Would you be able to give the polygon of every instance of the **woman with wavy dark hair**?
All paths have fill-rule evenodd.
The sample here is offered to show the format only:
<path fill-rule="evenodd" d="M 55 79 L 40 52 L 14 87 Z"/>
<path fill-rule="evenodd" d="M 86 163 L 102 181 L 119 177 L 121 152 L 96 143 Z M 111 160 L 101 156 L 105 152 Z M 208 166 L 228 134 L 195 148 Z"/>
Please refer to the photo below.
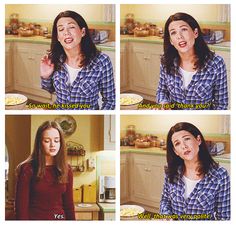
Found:
<path fill-rule="evenodd" d="M 161 104 L 175 104 L 176 109 L 206 109 L 225 110 L 228 106 L 228 99 L 227 80 L 226 67 L 223 58 L 217 55 L 210 50 L 204 40 L 199 24 L 192 16 L 185 13 L 177 13 L 170 16 L 165 24 L 164 33 L 164 54 L 161 59 L 160 78 L 157 93 L 157 102 Z"/>
<path fill-rule="evenodd" d="M 173 215 L 171 214 L 177 215 L 179 220 L 197 220 L 195 219 L 204 220 L 230 220 L 230 181 L 229 176 L 226 170 L 218 165 L 213 159 L 210 154 L 203 136 L 199 129 L 191 123 L 181 122 L 173 126 L 169 131 L 167 137 L 167 161 L 166 176 L 160 206 L 160 211 L 162 214 Z"/>
<path fill-rule="evenodd" d="M 19 164 L 16 170 L 17 174 L 15 205 L 16 217 L 17 220 L 75 220 L 74 206 L 73 201 L 73 176 L 71 168 L 68 165 L 66 160 L 65 145 L 62 131 L 58 123 L 51 121 L 45 121 L 38 129 L 36 134 L 33 152 L 25 161 Z"/>
<path fill-rule="evenodd" d="M 102 97 L 102 104 L 101 109 L 108 110 L 115 108 L 115 89 L 112 64 L 108 56 L 102 52 L 98 51 L 90 36 L 88 27 L 82 16 L 73 11 L 65 11 L 58 14 L 53 23 L 51 47 L 49 54 L 44 56 L 41 61 L 40 70 L 42 81 L 42 88 L 45 89 L 51 93 L 55 91 L 57 96 L 56 103 L 59 109 L 91 109 L 95 110 L 99 109 L 98 101 L 100 93 Z"/>

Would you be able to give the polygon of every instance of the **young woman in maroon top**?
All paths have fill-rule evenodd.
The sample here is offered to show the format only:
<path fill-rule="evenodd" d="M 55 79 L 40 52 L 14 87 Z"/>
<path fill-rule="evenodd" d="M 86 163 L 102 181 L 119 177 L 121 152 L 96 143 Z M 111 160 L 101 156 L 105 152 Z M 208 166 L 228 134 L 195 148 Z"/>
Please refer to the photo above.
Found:
<path fill-rule="evenodd" d="M 68 165 L 66 161 L 65 144 L 62 131 L 59 125 L 53 121 L 46 121 L 38 128 L 35 139 L 34 149 L 31 155 L 17 167 L 17 175 L 16 194 L 15 201 L 16 219 L 21 220 L 75 220 L 74 206 L 73 201 L 73 176 L 71 168 Z"/>

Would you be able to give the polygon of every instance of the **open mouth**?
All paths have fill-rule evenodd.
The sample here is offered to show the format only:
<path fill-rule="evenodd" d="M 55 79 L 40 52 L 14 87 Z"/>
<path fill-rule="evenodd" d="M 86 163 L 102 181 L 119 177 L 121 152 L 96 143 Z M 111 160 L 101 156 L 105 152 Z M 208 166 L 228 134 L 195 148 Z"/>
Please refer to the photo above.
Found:
<path fill-rule="evenodd" d="M 180 41 L 182 42 L 179 42 L 178 46 L 179 44 L 179 48 L 180 46 L 182 48 L 186 46 L 187 44 L 188 43 L 184 41 Z"/>
<path fill-rule="evenodd" d="M 186 151 L 185 150 L 184 155 L 189 155 L 191 151 Z"/>
<path fill-rule="evenodd" d="M 52 152 L 52 153 L 56 151 L 56 149 L 51 149 L 48 151 Z"/>
<path fill-rule="evenodd" d="M 69 44 L 73 42 L 73 38 L 67 38 L 63 40 L 65 41 L 64 42 L 67 44 Z"/>

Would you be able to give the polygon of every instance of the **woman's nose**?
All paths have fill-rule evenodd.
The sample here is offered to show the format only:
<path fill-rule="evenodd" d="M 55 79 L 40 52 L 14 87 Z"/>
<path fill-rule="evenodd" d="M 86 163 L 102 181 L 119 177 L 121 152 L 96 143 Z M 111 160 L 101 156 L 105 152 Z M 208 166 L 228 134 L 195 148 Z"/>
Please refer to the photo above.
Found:
<path fill-rule="evenodd" d="M 69 29 L 67 27 L 64 31 L 64 36 L 71 34 L 70 33 Z"/>
<path fill-rule="evenodd" d="M 178 32 L 177 35 L 177 39 L 182 39 L 183 37 L 182 32 Z"/>
<path fill-rule="evenodd" d="M 50 143 L 50 147 L 54 147 L 55 145 L 55 144 L 52 140 Z"/>

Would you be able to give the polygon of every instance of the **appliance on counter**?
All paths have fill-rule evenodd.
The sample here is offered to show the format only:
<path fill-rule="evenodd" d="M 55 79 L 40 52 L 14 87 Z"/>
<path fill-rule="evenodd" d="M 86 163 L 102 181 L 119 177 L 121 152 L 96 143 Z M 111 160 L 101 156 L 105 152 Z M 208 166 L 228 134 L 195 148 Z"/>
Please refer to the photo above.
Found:
<path fill-rule="evenodd" d="M 224 41 L 224 30 L 215 30 L 207 29 L 203 29 L 203 37 L 204 41 L 208 44 L 216 44 Z"/>
<path fill-rule="evenodd" d="M 116 198 L 115 191 L 115 176 L 99 176 L 99 202 L 114 203 L 115 203 L 115 196 Z"/>
<path fill-rule="evenodd" d="M 89 32 L 91 37 L 94 44 L 101 44 L 107 42 L 108 42 L 109 36 L 109 30 L 103 30 L 89 29 Z"/>

